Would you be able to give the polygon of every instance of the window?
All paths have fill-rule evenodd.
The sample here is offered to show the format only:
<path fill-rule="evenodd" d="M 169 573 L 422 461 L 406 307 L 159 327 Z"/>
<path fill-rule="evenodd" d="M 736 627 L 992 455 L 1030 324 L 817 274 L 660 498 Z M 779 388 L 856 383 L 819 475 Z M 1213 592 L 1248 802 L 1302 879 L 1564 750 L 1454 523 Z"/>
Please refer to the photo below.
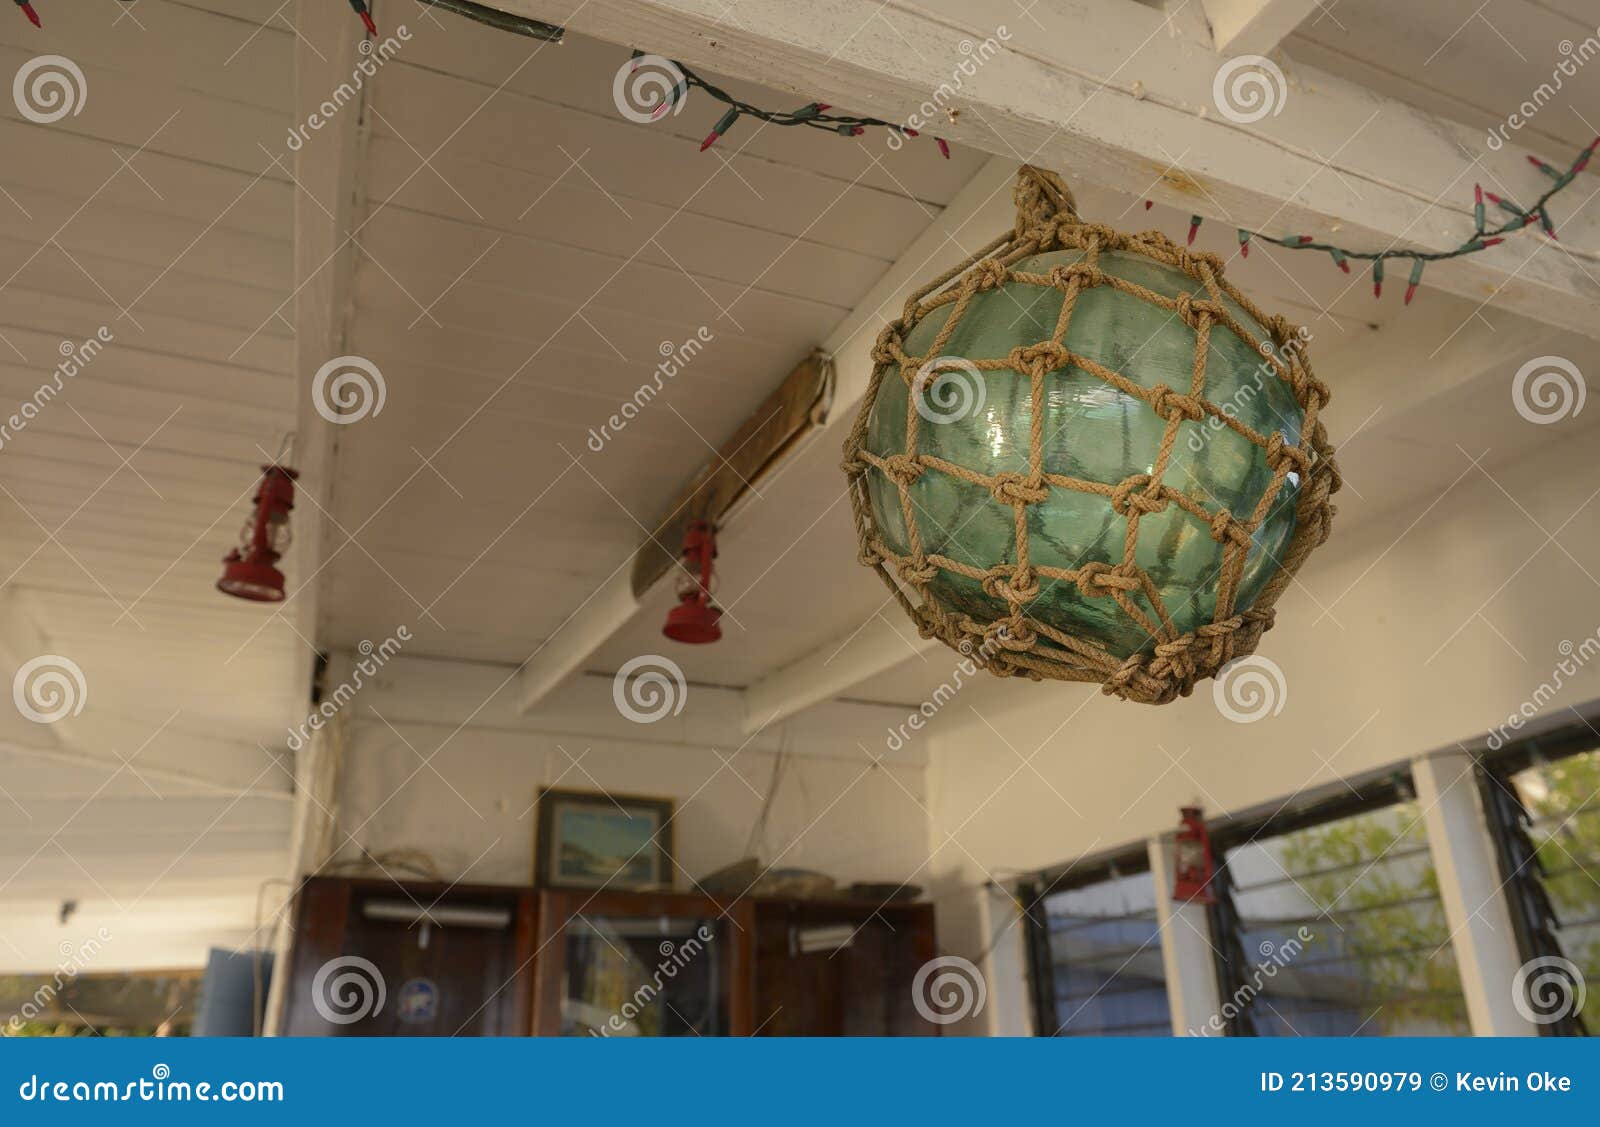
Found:
<path fill-rule="evenodd" d="M 1119 863 L 1107 863 L 1091 876 L 1062 889 L 1063 879 L 1055 882 L 1055 890 L 1034 901 L 1029 916 L 1034 940 L 1032 966 L 1035 979 L 1036 1032 L 1061 1036 L 1170 1036 L 1171 1022 L 1151 875 L 1143 850 Z"/>
<path fill-rule="evenodd" d="M 1470 1033 L 1462 988 L 1421 815 L 1403 783 L 1393 779 L 1371 793 L 1343 798 L 1330 811 L 1298 814 L 1282 827 L 1269 825 L 1219 844 L 1224 862 L 1212 927 L 1222 953 L 1225 1015 L 1234 1034 L 1264 1036 L 1464 1035 Z"/>
<path fill-rule="evenodd" d="M 1553 1035 L 1592 1035 L 1600 1031 L 1600 803 L 1600 751 L 1584 751 L 1549 759 L 1530 746 L 1486 765 L 1482 792 L 1495 835 L 1520 946 L 1530 971 L 1526 1003 L 1542 1033 Z M 1585 979 L 1581 991 L 1575 979 Z"/>

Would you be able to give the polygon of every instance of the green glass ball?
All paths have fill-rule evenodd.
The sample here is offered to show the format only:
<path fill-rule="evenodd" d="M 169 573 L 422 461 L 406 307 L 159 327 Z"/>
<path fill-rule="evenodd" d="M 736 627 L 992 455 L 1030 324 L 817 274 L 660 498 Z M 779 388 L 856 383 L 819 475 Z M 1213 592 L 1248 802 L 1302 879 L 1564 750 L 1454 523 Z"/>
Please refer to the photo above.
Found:
<path fill-rule="evenodd" d="M 906 453 L 907 411 L 920 410 L 918 451 L 985 475 L 1027 474 L 1033 409 L 1030 377 L 1009 369 L 976 371 L 946 365 L 910 389 L 891 364 L 870 411 L 865 449 L 883 457 Z M 1111 485 L 1152 471 L 1167 422 L 1149 405 L 1071 364 L 1046 375 L 1042 444 L 1044 471 Z M 1104 284 L 1080 291 L 1064 342 L 1066 349 L 1103 365 L 1146 388 L 1162 385 L 1189 392 L 1197 332 L 1173 312 Z M 1224 551 L 1207 522 L 1173 504 L 1140 519 L 1135 562 L 1150 575 L 1180 636 L 1214 618 Z M 1016 561 L 1015 507 L 998 501 L 988 488 L 929 468 L 909 486 L 924 550 L 982 569 Z M 1162 484 L 1188 493 L 1213 513 L 1224 507 L 1242 522 L 1250 518 L 1273 476 L 1263 449 L 1209 417 L 1181 422 Z M 1298 443 L 1304 415 L 1289 386 L 1256 349 L 1225 327 L 1212 325 L 1203 397 L 1264 436 L 1279 432 L 1290 446 Z M 1052 486 L 1048 500 L 1026 507 L 1031 563 L 1071 570 L 1093 561 L 1121 564 L 1128 522 L 1105 496 Z M 1051 339 L 1065 297 L 1060 288 L 1014 281 L 976 294 L 940 355 L 970 360 L 1003 359 L 1015 349 Z M 1157 641 L 1112 598 L 1084 596 L 1073 582 L 1040 578 L 1041 592 L 1022 609 L 1027 616 L 1073 636 L 1101 644 L 1118 659 L 1152 651 Z M 1248 610 L 1275 571 L 1294 530 L 1299 478 L 1292 472 L 1251 541 L 1233 610 Z M 1202 284 L 1182 271 L 1141 255 L 1107 250 L 1098 256 L 1101 270 L 1167 296 L 1210 300 Z M 979 581 L 942 568 L 927 589 L 947 612 L 964 613 L 981 623 L 1009 617 L 1007 602 L 985 593 Z M 866 474 L 872 518 L 885 545 L 902 556 L 911 551 L 897 484 L 876 467 Z M 950 303 L 933 310 L 905 335 L 906 355 L 926 357 L 954 307 Z M 1040 274 L 1083 259 L 1081 250 L 1038 254 L 1012 265 L 1012 271 Z M 1260 341 L 1271 341 L 1268 331 L 1231 299 L 1223 299 L 1230 314 Z M 1153 623 L 1161 621 L 1142 593 L 1131 596 Z"/>

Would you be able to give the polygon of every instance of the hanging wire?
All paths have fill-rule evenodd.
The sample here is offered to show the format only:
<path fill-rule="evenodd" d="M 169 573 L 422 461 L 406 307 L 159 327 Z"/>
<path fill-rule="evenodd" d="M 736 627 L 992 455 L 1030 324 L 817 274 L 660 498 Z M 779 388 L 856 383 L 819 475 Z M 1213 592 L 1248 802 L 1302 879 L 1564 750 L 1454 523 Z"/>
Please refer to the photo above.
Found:
<path fill-rule="evenodd" d="M 272 463 L 279 466 L 287 466 L 292 465 L 297 435 L 293 429 L 284 433 L 280 441 L 277 452 Z"/>
<path fill-rule="evenodd" d="M 505 12 L 466 0 L 417 0 L 420 3 L 457 14 L 494 28 L 559 45 L 564 41 L 565 29 L 542 21 Z"/>
<path fill-rule="evenodd" d="M 784 127 L 801 126 L 833 132 L 846 137 L 862 136 L 868 128 L 885 128 L 905 137 L 919 137 L 919 131 L 907 126 L 871 117 L 833 114 L 829 104 L 813 102 L 791 111 L 767 110 L 737 98 L 704 79 L 682 63 L 672 60 L 671 64 L 681 76 L 680 81 L 669 93 L 657 112 L 664 113 L 687 96 L 691 89 L 700 89 L 712 98 L 728 107 L 700 147 L 703 153 L 741 117 L 752 117 L 765 123 Z M 949 159 L 949 146 L 943 139 L 935 138 L 942 154 Z M 648 53 L 636 49 L 632 56 L 635 64 Z"/>

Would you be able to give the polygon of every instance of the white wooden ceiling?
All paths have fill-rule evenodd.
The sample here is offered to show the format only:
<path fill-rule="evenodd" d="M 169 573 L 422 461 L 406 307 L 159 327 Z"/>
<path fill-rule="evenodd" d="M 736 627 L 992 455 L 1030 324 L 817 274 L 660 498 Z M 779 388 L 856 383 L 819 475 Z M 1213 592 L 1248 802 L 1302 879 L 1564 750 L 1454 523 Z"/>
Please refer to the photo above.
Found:
<path fill-rule="evenodd" d="M 412 652 L 509 664 L 521 663 L 624 562 L 676 489 L 803 354 L 825 336 L 982 161 L 959 147 L 947 162 L 926 142 L 890 152 L 879 135 L 854 140 L 742 122 L 708 154 L 695 151 L 720 109 L 696 93 L 683 113 L 646 126 L 625 121 L 612 102 L 612 80 L 627 50 L 573 35 L 558 49 L 444 18 L 409 20 L 415 39 L 375 80 L 365 172 L 365 224 L 349 345 L 383 369 L 389 394 L 383 414 L 339 430 L 337 516 L 358 538 L 333 565 L 321 632 L 334 645 L 382 640 L 403 623 L 418 636 Z M 880 582 L 854 562 L 853 535 L 838 473 L 839 426 L 804 451 L 725 536 L 720 567 L 728 630 L 716 647 L 670 649 L 692 679 L 744 686 L 887 608 Z M 1477 81 L 1526 81 L 1537 70 L 1499 65 L 1507 49 L 1490 31 L 1430 4 L 1428 15 L 1342 0 L 1293 42 L 1327 68 L 1366 78 L 1381 56 L 1387 84 L 1420 101 L 1433 81 L 1440 108 L 1472 121 L 1506 99 L 1484 91 L 1475 103 L 1446 92 L 1478 61 L 1497 60 Z M 1341 275 L 1324 257 L 1258 250 L 1229 271 L 1258 300 L 1312 326 L 1324 377 L 1338 377 L 1328 358 L 1402 314 L 1403 277 L 1376 303 L 1364 278 Z M 1414 444 L 1415 420 L 1375 418 L 1362 428 L 1363 460 L 1348 476 L 1399 483 L 1373 494 L 1393 506 L 1447 485 L 1457 472 L 1433 447 Z M 704 325 L 716 338 L 649 408 L 597 454 L 585 440 L 653 372 L 659 346 L 688 338 Z M 1084 213 L 1126 226 L 1183 234 L 1189 216 L 1078 184 Z M 671 594 L 661 593 L 588 662 L 599 671 L 671 645 L 658 634 Z M 866 697 L 916 702 L 928 680 L 914 665 L 862 688 Z M 1576 35 L 1578 21 L 1542 7 L 1509 31 L 1535 40 L 1557 23 Z M 1441 426 L 1477 421 L 1498 384 L 1436 416 Z M 1543 437 L 1532 427 L 1498 437 L 1492 457 L 1503 460 Z M 1233 256 L 1234 232 L 1208 223 L 1199 245 Z M 1468 321 L 1471 305 L 1425 291 L 1411 310 L 1450 306 Z M 1551 133 L 1580 145 L 1584 127 L 1550 110 Z M 794 99 L 729 83 L 753 102 L 781 106 Z M 1347 494 L 1345 527 L 1371 505 Z M 1010 220 L 997 199 L 996 226 Z"/>
<path fill-rule="evenodd" d="M 260 465 L 295 420 L 292 326 L 274 314 L 292 290 L 292 188 L 280 157 L 290 121 L 290 34 L 260 29 L 264 4 L 42 3 L 43 32 L 10 11 L 0 12 L 0 154 L 0 390 L 8 416 L 50 379 L 64 342 L 80 343 L 104 327 L 115 339 L 0 451 L 0 597 L 7 601 L 7 689 L 17 664 L 49 652 L 81 668 L 86 692 L 82 715 L 59 724 L 7 723 L 0 739 L 0 966 L 41 970 L 55 966 L 57 940 L 111 931 L 107 965 L 200 963 L 208 941 L 240 941 L 253 929 L 254 897 L 260 881 L 285 874 L 290 806 L 280 754 L 284 728 L 306 706 L 295 660 L 307 645 L 261 611 L 215 592 L 221 557 L 236 539 Z M 37 54 L 66 55 L 85 75 L 81 111 L 49 125 L 26 121 L 10 94 L 12 76 Z M 80 905 L 66 925 L 57 918 L 63 900 Z"/>

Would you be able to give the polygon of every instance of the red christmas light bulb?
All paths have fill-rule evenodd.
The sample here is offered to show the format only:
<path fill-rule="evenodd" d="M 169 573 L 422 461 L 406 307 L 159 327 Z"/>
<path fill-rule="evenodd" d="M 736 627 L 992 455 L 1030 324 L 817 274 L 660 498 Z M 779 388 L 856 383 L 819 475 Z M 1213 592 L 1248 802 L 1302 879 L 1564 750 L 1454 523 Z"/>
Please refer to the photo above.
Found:
<path fill-rule="evenodd" d="M 42 21 L 30 2 L 26 0 L 19 0 L 19 5 L 25 15 L 36 28 L 42 28 Z"/>

